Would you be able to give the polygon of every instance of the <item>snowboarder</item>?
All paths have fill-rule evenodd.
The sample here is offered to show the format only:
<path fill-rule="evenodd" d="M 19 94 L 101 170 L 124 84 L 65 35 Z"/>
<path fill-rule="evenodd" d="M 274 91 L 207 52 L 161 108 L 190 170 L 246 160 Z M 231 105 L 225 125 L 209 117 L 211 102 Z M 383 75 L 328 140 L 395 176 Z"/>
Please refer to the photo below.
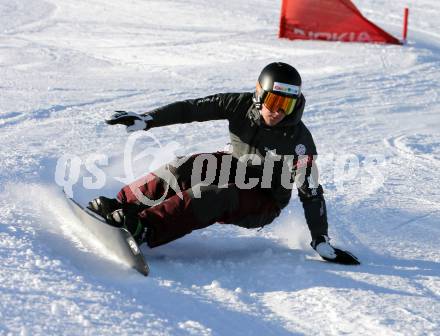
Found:
<path fill-rule="evenodd" d="M 88 203 L 91 209 L 105 218 L 111 225 L 128 228 L 138 243 L 146 242 L 149 247 L 157 247 L 179 238 L 197 229 L 204 228 L 217 222 L 234 224 L 246 228 L 260 228 L 272 222 L 289 202 L 293 186 L 296 185 L 312 240 L 311 245 L 324 260 L 345 264 L 359 264 L 358 260 L 350 253 L 333 247 L 329 242 L 326 206 L 322 187 L 318 182 L 316 163 L 316 148 L 310 132 L 301 120 L 306 100 L 301 91 L 302 80 L 296 69 L 285 63 L 278 62 L 267 65 L 262 71 L 258 79 L 255 92 L 215 94 L 207 97 L 176 102 L 143 114 L 117 110 L 106 122 L 111 125 L 122 124 L 130 132 L 181 123 L 199 122 L 224 119 L 228 120 L 232 151 L 198 154 L 176 159 L 144 177 L 122 188 L 115 200 L 101 196 Z M 143 197 L 160 202 L 147 204 L 141 201 Z"/>

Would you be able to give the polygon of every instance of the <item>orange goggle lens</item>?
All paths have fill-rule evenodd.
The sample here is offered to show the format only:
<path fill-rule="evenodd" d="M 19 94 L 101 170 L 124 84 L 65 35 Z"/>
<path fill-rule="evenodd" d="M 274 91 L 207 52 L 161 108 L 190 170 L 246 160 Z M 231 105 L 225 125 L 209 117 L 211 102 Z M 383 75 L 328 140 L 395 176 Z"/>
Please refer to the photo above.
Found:
<path fill-rule="evenodd" d="M 296 104 L 297 100 L 297 98 L 282 96 L 276 94 L 271 92 L 268 92 L 265 98 L 263 103 L 269 110 L 273 112 L 281 110 L 286 115 L 288 115 L 292 113 Z"/>

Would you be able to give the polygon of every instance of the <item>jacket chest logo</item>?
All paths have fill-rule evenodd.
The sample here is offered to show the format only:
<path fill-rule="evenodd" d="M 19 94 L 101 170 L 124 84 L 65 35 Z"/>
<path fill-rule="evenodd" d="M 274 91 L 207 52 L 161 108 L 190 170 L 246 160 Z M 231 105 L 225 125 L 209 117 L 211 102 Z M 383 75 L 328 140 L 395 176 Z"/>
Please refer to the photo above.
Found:
<path fill-rule="evenodd" d="M 295 153 L 298 155 L 305 155 L 306 151 L 306 146 L 302 144 L 298 144 L 295 148 Z"/>

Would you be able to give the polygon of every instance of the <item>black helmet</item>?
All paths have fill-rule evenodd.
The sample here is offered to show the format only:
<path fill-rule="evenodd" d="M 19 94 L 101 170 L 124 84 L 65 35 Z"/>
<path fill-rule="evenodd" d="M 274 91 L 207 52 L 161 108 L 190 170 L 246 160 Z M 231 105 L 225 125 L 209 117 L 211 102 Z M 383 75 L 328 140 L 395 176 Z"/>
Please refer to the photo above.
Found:
<path fill-rule="evenodd" d="M 266 66 L 261 72 L 258 79 L 256 91 L 254 97 L 255 105 L 259 110 L 270 92 L 279 96 L 290 97 L 295 99 L 295 103 L 301 95 L 301 87 L 302 81 L 300 75 L 296 69 L 288 64 L 280 62 L 274 62 Z M 292 111 L 285 114 L 290 114 Z"/>

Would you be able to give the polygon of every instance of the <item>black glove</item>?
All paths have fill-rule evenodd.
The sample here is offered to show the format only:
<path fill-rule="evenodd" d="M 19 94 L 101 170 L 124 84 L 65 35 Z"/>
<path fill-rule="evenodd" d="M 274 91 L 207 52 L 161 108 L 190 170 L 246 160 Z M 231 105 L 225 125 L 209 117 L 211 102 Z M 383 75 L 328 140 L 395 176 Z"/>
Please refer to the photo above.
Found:
<path fill-rule="evenodd" d="M 360 263 L 356 256 L 347 251 L 342 250 L 337 248 L 334 248 L 334 249 L 336 256 L 334 259 L 328 258 L 324 256 L 320 256 L 325 260 L 330 262 L 337 263 L 347 265 L 359 265 Z"/>
<path fill-rule="evenodd" d="M 121 124 L 127 126 L 127 132 L 132 132 L 142 130 L 147 130 L 151 127 L 151 123 L 152 117 L 148 115 L 140 115 L 132 112 L 122 111 L 117 111 L 108 119 L 106 119 L 106 123 L 110 125 Z"/>
<path fill-rule="evenodd" d="M 360 263 L 358 259 L 354 255 L 349 252 L 333 247 L 329 242 L 330 239 L 326 236 L 322 235 L 316 239 L 311 242 L 312 248 L 325 260 L 330 262 L 348 265 L 359 265 Z"/>

